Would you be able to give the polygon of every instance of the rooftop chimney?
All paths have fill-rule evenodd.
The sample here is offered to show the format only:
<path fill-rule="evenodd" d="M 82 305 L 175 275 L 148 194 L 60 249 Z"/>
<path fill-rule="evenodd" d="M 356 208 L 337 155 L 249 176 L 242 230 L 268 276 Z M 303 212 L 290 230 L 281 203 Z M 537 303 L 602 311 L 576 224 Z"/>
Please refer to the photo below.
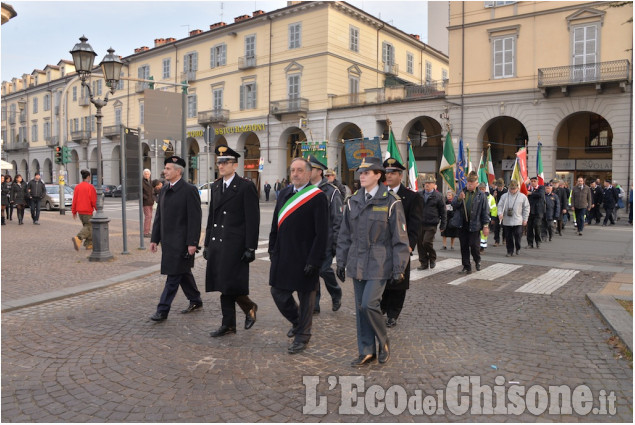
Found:
<path fill-rule="evenodd" d="M 237 23 L 251 18 L 250 17 L 249 15 L 242 15 L 235 18 L 235 23 Z"/>
<path fill-rule="evenodd" d="M 149 47 L 145 46 L 143 46 L 139 48 L 135 48 L 134 51 L 136 53 L 144 52 L 145 51 L 149 50 Z"/>
<path fill-rule="evenodd" d="M 165 41 L 166 44 L 169 43 L 175 42 L 176 40 L 176 38 L 172 37 L 168 37 L 170 38 L 166 38 Z"/>
<path fill-rule="evenodd" d="M 202 33 L 203 31 L 199 29 L 195 29 L 195 30 L 190 31 L 189 35 L 192 36 Z"/>
<path fill-rule="evenodd" d="M 415 39 L 420 41 L 420 36 L 416 34 L 410 34 L 411 37 L 415 38 Z"/>
<path fill-rule="evenodd" d="M 156 38 L 158 39 L 154 39 L 154 46 L 157 47 L 162 45 L 166 43 L 166 40 L 163 38 Z"/>
<path fill-rule="evenodd" d="M 253 12 L 252 16 L 254 17 L 262 15 L 265 13 L 263 10 L 257 10 Z"/>
<path fill-rule="evenodd" d="M 226 26 L 226 23 L 224 22 L 217 22 L 217 23 L 210 25 L 210 30 Z"/>

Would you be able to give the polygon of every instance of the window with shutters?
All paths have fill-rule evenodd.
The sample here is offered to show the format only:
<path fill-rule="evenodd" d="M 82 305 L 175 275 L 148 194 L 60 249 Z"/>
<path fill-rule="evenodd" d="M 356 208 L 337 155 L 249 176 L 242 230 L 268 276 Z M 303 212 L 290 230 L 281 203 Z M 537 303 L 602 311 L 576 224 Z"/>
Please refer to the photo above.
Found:
<path fill-rule="evenodd" d="M 139 103 L 139 124 L 142 125 L 144 124 L 144 103 L 145 102 L 141 101 Z"/>
<path fill-rule="evenodd" d="M 382 45 L 382 59 L 384 64 L 389 65 L 393 65 L 394 63 L 394 46 L 391 44 L 387 42 L 383 42 Z"/>
<path fill-rule="evenodd" d="M 249 35 L 245 37 L 245 57 L 248 59 L 252 59 L 255 57 L 256 39 L 256 35 Z"/>
<path fill-rule="evenodd" d="M 196 94 L 189 94 L 187 97 L 187 117 L 189 118 L 193 118 L 197 116 L 197 98 Z"/>
<path fill-rule="evenodd" d="M 184 72 L 193 72 L 197 71 L 198 65 L 198 53 L 196 52 L 192 52 L 187 54 L 184 56 Z"/>
<path fill-rule="evenodd" d="M 167 58 L 162 60 L 162 75 L 163 79 L 168 79 L 170 78 L 171 64 L 171 58 Z"/>
<path fill-rule="evenodd" d="M 223 93 L 224 89 L 222 88 L 216 88 L 212 90 L 213 98 L 213 108 L 215 111 L 219 111 L 224 108 L 223 107 Z"/>
<path fill-rule="evenodd" d="M 150 66 L 148 65 L 143 65 L 138 68 L 138 78 L 141 79 L 149 79 L 150 75 Z M 149 88 L 149 83 L 145 83 L 141 82 L 143 89 L 145 89 Z"/>
<path fill-rule="evenodd" d="M 50 138 L 51 134 L 51 126 L 50 122 L 46 121 L 45 120 L 43 127 L 43 136 L 45 140 L 48 140 Z"/>
<path fill-rule="evenodd" d="M 76 86 L 72 88 L 72 99 L 73 101 L 77 101 L 77 88 Z"/>
<path fill-rule="evenodd" d="M 51 108 L 51 98 L 49 94 L 45 94 L 43 98 L 43 110 L 45 111 L 49 111 Z"/>
<path fill-rule="evenodd" d="M 292 49 L 301 47 L 301 23 L 295 23 L 289 25 L 289 49 Z"/>
<path fill-rule="evenodd" d="M 299 73 L 294 75 L 287 75 L 288 85 L 288 92 L 289 110 L 295 110 L 299 109 L 300 103 L 300 77 Z"/>
<path fill-rule="evenodd" d="M 38 125 L 36 124 L 32 124 L 32 128 L 31 141 L 34 142 L 38 141 Z"/>
<path fill-rule="evenodd" d="M 414 73 L 414 56 L 412 53 L 408 52 L 407 55 L 407 61 L 406 66 L 407 64 L 407 70 L 406 68 L 407 73 L 412 74 Z"/>
<path fill-rule="evenodd" d="M 425 78 L 426 84 L 430 84 L 432 81 L 432 66 L 431 62 L 427 61 L 425 61 Z"/>
<path fill-rule="evenodd" d="M 493 78 L 496 79 L 515 77 L 515 43 L 516 35 L 506 36 L 492 38 L 493 72 Z"/>
<path fill-rule="evenodd" d="M 349 28 L 349 48 L 350 50 L 355 52 L 359 52 L 359 30 L 357 27 L 351 26 Z"/>
<path fill-rule="evenodd" d="M 571 31 L 572 43 L 572 65 L 574 65 L 574 79 L 578 81 L 590 81 L 595 80 L 598 72 L 596 63 L 599 63 L 599 54 L 598 50 L 599 46 L 598 40 L 599 36 L 599 23 L 597 23 L 573 26 Z"/>
<path fill-rule="evenodd" d="M 226 46 L 225 42 L 220 44 L 216 45 L 211 48 L 211 68 L 213 68 L 226 65 Z"/>
<path fill-rule="evenodd" d="M 240 92 L 240 110 L 252 109 L 256 109 L 256 83 L 252 81 L 253 82 L 245 82 L 241 85 Z"/>
<path fill-rule="evenodd" d="M 121 107 L 117 107 L 116 109 L 115 107 L 115 125 L 120 125 L 122 121 L 122 111 Z"/>
<path fill-rule="evenodd" d="M 38 113 L 38 99 L 39 98 L 35 97 L 33 99 L 33 114 Z"/>

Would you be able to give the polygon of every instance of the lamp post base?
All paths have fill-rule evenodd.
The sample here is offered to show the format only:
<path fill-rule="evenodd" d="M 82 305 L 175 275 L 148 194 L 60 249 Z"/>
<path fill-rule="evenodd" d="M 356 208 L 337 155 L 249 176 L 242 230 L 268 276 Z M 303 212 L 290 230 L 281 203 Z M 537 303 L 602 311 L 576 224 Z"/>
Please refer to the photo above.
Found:
<path fill-rule="evenodd" d="M 93 250 L 91 254 L 88 258 L 90 262 L 103 262 L 112 260 L 114 257 L 109 250 L 109 233 L 108 224 L 111 220 L 107 217 L 103 216 L 100 218 L 98 214 L 90 220 L 92 224 L 92 228 Z"/>

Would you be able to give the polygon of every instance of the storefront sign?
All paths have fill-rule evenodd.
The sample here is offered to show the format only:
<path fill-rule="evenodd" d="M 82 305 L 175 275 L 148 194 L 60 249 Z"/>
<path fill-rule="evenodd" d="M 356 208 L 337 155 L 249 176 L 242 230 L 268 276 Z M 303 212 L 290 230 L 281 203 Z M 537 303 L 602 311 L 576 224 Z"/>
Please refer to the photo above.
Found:
<path fill-rule="evenodd" d="M 205 131 L 203 130 L 196 130 L 194 131 L 189 131 L 186 133 L 188 138 L 190 137 L 194 138 L 199 137 L 203 137 L 205 133 Z"/>
<path fill-rule="evenodd" d="M 214 131 L 215 135 L 220 135 L 238 133 L 247 132 L 264 131 L 266 127 L 266 123 L 256 123 L 254 124 L 250 124 L 220 128 L 215 128 Z"/>
<path fill-rule="evenodd" d="M 577 160 L 577 170 L 612 170 L 612 160 L 608 159 L 590 159 L 588 160 Z"/>
<path fill-rule="evenodd" d="M 556 160 L 555 164 L 556 170 L 575 170 L 576 168 L 576 160 L 574 159 L 568 159 L 564 160 Z"/>

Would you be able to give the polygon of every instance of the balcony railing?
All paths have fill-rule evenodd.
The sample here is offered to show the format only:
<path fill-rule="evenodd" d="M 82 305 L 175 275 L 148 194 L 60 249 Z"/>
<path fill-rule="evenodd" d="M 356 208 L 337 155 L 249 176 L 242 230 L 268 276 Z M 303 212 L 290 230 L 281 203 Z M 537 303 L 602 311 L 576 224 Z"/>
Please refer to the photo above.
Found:
<path fill-rule="evenodd" d="M 196 71 L 187 71 L 182 74 L 182 78 L 186 79 L 189 83 L 190 82 L 196 81 Z"/>
<path fill-rule="evenodd" d="M 143 82 L 137 82 L 135 85 L 135 93 L 143 93 L 145 89 L 149 89 L 149 83 Z"/>
<path fill-rule="evenodd" d="M 398 64 L 384 63 L 384 72 L 387 74 L 393 75 L 397 75 L 398 73 Z"/>
<path fill-rule="evenodd" d="M 538 88 L 548 87 L 611 82 L 628 82 L 630 75 L 630 62 L 627 60 L 617 60 L 613 61 L 596 63 L 581 65 L 563 66 L 538 69 Z"/>
<path fill-rule="evenodd" d="M 112 125 L 110 126 L 104 126 L 103 129 L 103 136 L 112 140 L 114 138 L 120 135 L 121 133 L 121 125 Z"/>
<path fill-rule="evenodd" d="M 4 150 L 8 152 L 11 151 L 17 151 L 24 150 L 28 149 L 28 143 L 26 142 L 14 142 L 12 143 L 8 143 L 4 145 Z"/>
<path fill-rule="evenodd" d="M 248 57 L 246 56 L 242 56 L 244 57 L 239 57 L 238 62 L 238 68 L 241 69 L 247 69 L 255 67 L 257 63 L 256 61 L 256 57 L 252 56 Z"/>
<path fill-rule="evenodd" d="M 83 96 L 78 99 L 78 102 L 79 106 L 89 106 L 90 104 L 90 98 L 87 96 Z"/>
<path fill-rule="evenodd" d="M 229 120 L 229 110 L 225 109 L 213 109 L 215 110 L 203 111 L 198 112 L 198 123 L 201 125 L 226 124 Z"/>
<path fill-rule="evenodd" d="M 71 139 L 76 142 L 83 142 L 85 143 L 89 141 L 91 136 L 90 131 L 86 130 L 82 130 L 78 131 L 71 131 Z"/>
<path fill-rule="evenodd" d="M 285 100 L 277 101 L 272 101 L 270 104 L 270 110 L 272 114 L 277 115 L 297 113 L 308 112 L 309 108 L 309 103 L 308 99 L 304 98 L 294 98 Z"/>
<path fill-rule="evenodd" d="M 445 97 L 445 89 L 449 80 L 430 81 L 427 84 L 414 86 L 396 86 L 384 87 L 373 89 L 368 89 L 363 93 L 350 94 L 335 96 L 331 97 L 331 108 L 335 108 L 352 107 L 367 104 L 376 104 L 394 101 L 424 99 L 428 98 L 432 99 Z"/>
<path fill-rule="evenodd" d="M 448 80 L 441 80 L 439 81 L 430 81 L 423 85 L 411 86 L 405 86 L 405 99 L 424 98 L 445 96 L 445 91 L 447 84 Z"/>
<path fill-rule="evenodd" d="M 59 141 L 58 136 L 46 136 L 45 139 L 46 145 L 50 147 L 57 146 Z"/>

